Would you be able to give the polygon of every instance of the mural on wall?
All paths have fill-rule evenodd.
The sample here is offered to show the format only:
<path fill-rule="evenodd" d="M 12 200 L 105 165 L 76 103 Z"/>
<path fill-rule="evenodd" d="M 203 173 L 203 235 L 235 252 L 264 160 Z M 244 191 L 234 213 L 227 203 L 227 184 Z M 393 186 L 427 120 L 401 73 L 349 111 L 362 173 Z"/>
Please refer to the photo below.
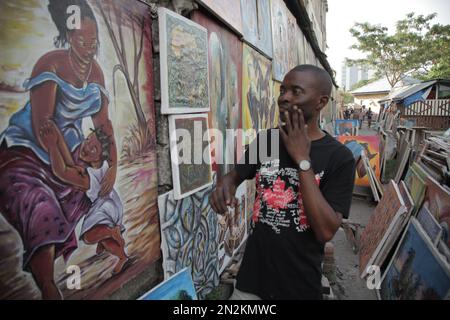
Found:
<path fill-rule="evenodd" d="M 208 64 L 208 52 L 207 33 L 206 29 L 190 20 L 167 9 L 160 7 L 158 10 L 159 24 L 161 79 L 161 110 L 162 114 L 184 113 L 200 112 L 209 111 Z"/>
<path fill-rule="evenodd" d="M 232 29 L 241 36 L 243 33 L 243 28 L 241 15 L 241 11 L 240 0 L 229 0 L 225 1 L 221 0 L 196 0 L 200 3 L 213 13 L 216 17 L 223 21 L 226 25 Z"/>
<path fill-rule="evenodd" d="M 175 115 L 169 116 L 169 129 L 171 156 L 172 173 L 175 199 L 180 199 L 196 192 L 212 184 L 213 183 L 212 174 L 210 146 L 210 140 L 208 132 L 208 118 L 207 114 L 192 114 L 190 115 Z M 182 135 L 187 133 L 187 137 Z"/>
<path fill-rule="evenodd" d="M 158 197 L 159 214 L 161 226 L 161 248 L 163 255 L 163 265 L 165 280 L 186 267 L 191 267 L 192 271 L 192 275 L 196 290 L 200 298 L 210 293 L 212 289 L 218 285 L 219 280 L 218 265 L 218 215 L 214 212 L 209 204 L 209 197 L 213 189 L 213 185 L 192 195 L 178 201 L 174 199 L 173 190 Z"/>
<path fill-rule="evenodd" d="M 270 10 L 270 0 L 240 0 L 241 6 L 241 10 L 245 15 L 243 22 L 244 41 L 245 40 L 269 58 L 272 58 L 273 54 L 272 45 L 272 29 L 270 21 L 271 21 Z"/>
<path fill-rule="evenodd" d="M 416 219 L 412 218 L 387 269 L 385 275 L 383 275 L 380 291 L 381 298 L 385 300 L 447 300 L 450 294 L 450 269 L 448 264 L 441 255 L 428 237 L 423 229 Z"/>
<path fill-rule="evenodd" d="M 237 203 L 234 208 L 228 207 L 228 213 L 224 215 L 217 215 L 218 221 L 218 242 L 219 274 L 221 274 L 227 267 L 235 253 L 236 253 L 247 238 L 247 221 L 246 217 L 247 203 L 246 199 L 247 195 L 247 190 L 246 188 L 247 184 L 245 181 L 236 189 L 235 198 L 237 199 Z"/>
<path fill-rule="evenodd" d="M 160 242 L 156 202 L 157 196 L 157 179 L 153 84 L 151 17 L 147 6 L 137 1 L 98 1 L 33 0 L 29 1 L 1 1 L 0 16 L 4 33 L 0 40 L 2 55 L 0 63 L 0 212 L 21 237 L 23 249 L 16 254 L 23 257 L 23 269 L 31 272 L 44 299 L 97 299 L 107 297 L 158 259 Z M 67 272 L 69 266 L 79 268 L 81 275 L 79 291 L 68 289 L 67 280 L 74 271 Z M 80 25 L 69 30 L 71 15 L 68 6 L 74 4 L 79 5 Z"/>
<path fill-rule="evenodd" d="M 198 300 L 193 281 L 191 274 L 191 269 L 187 267 L 173 275 L 169 278 L 155 287 L 151 290 L 139 298 L 139 300 Z"/>
<path fill-rule="evenodd" d="M 255 133 L 244 136 L 244 145 L 248 144 L 256 137 L 256 133 L 260 130 L 274 127 L 278 122 L 278 113 L 277 100 L 279 93 L 279 84 L 271 80 L 271 65 L 269 60 L 250 47 L 244 44 L 243 55 L 242 101 L 242 128 L 245 130 L 254 129 Z"/>
<path fill-rule="evenodd" d="M 242 144 L 240 140 L 227 137 L 226 129 L 237 129 L 241 128 L 242 109 L 242 43 L 237 36 L 223 27 L 217 22 L 199 11 L 195 11 L 192 15 L 192 20 L 200 24 L 208 30 L 209 58 L 211 109 L 209 114 L 210 128 L 219 130 L 222 136 L 216 138 L 215 132 L 211 130 L 211 138 L 213 142 L 211 146 L 212 156 L 213 160 L 212 167 L 217 174 L 219 178 L 231 171 L 238 155 L 237 146 Z"/>
<path fill-rule="evenodd" d="M 290 40 L 288 36 L 288 10 L 283 0 L 271 0 L 271 14 L 272 28 L 273 50 L 273 78 L 278 81 L 282 81 L 285 75 L 289 70 L 289 53 L 288 51 L 290 47 L 288 44 Z"/>
<path fill-rule="evenodd" d="M 345 145 L 352 142 L 356 142 L 360 144 L 364 149 L 369 160 L 369 162 L 374 171 L 377 178 L 380 179 L 379 140 L 379 136 L 341 136 L 343 135 L 337 137 L 337 140 Z M 355 177 L 355 185 L 363 187 L 370 187 L 369 178 L 366 172 L 357 170 L 357 173 Z"/>

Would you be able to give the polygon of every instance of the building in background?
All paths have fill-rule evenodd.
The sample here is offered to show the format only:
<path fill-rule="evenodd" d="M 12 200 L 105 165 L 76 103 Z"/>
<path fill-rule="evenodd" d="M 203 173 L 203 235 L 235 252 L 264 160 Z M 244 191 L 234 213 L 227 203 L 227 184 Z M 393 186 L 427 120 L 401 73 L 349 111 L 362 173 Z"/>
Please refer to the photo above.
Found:
<path fill-rule="evenodd" d="M 349 65 L 346 60 L 342 63 L 341 84 L 342 88 L 347 91 L 351 90 L 354 85 L 360 81 L 369 79 L 369 71 L 366 66 L 354 65 Z"/>

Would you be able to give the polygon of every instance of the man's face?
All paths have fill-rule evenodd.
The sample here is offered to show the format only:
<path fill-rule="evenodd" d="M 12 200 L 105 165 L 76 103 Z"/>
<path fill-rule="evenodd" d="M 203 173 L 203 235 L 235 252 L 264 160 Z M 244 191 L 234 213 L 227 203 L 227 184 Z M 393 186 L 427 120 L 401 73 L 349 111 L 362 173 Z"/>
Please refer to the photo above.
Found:
<path fill-rule="evenodd" d="M 294 105 L 298 106 L 303 112 L 305 118 L 305 122 L 307 122 L 320 112 L 321 105 L 321 98 L 322 96 L 317 88 L 317 84 L 313 75 L 308 72 L 290 71 L 285 77 L 280 88 L 280 95 L 278 99 L 278 104 L 280 112 L 280 118 L 282 122 L 286 121 L 284 113 L 287 111 L 291 112 Z"/>

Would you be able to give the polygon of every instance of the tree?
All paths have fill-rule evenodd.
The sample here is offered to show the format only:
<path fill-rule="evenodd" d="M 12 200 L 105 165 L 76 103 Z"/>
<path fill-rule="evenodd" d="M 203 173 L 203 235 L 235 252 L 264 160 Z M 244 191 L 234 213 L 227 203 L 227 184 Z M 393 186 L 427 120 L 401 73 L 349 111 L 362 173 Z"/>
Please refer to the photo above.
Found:
<path fill-rule="evenodd" d="M 371 78 L 373 79 L 362 80 L 356 83 L 352 86 L 350 90 L 352 91 L 360 88 L 366 85 L 376 81 L 380 79 L 376 78 Z"/>
<path fill-rule="evenodd" d="M 350 47 L 368 54 L 366 58 L 349 61 L 355 63 L 368 65 L 376 71 L 376 77 L 386 77 L 392 87 L 407 74 L 425 79 L 432 77 L 450 77 L 450 65 L 447 60 L 450 53 L 450 25 L 430 24 L 437 14 L 435 13 L 426 16 L 409 13 L 404 20 L 397 21 L 396 31 L 393 35 L 388 34 L 388 28 L 380 25 L 372 25 L 368 23 L 357 23 L 349 31 L 358 42 Z"/>
<path fill-rule="evenodd" d="M 347 92 L 340 90 L 338 90 L 338 94 L 341 98 L 342 103 L 345 105 L 354 102 L 354 96 L 351 94 Z"/>

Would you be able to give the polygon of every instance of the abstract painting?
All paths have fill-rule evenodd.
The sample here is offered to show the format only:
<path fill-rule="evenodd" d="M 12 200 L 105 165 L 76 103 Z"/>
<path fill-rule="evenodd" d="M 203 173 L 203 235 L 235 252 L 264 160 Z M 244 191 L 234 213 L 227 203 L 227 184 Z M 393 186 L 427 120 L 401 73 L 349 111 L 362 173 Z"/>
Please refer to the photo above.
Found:
<path fill-rule="evenodd" d="M 243 34 L 243 30 L 241 12 L 240 0 L 229 0 L 225 1 L 221 0 L 196 0 L 199 2 L 215 15 L 219 19 L 223 21 L 226 25 L 232 29 L 241 36 Z M 247 18 L 247 12 L 246 15 Z"/>
<path fill-rule="evenodd" d="M 413 217 L 405 232 L 385 274 L 383 276 L 380 291 L 381 298 L 385 300 L 445 300 L 449 298 L 450 290 L 450 265 L 444 260 L 428 237 L 418 221 Z"/>
<path fill-rule="evenodd" d="M 192 20 L 206 28 L 208 31 L 208 43 L 209 47 L 208 54 L 210 68 L 209 71 L 210 85 L 211 109 L 209 115 L 211 143 L 212 161 L 212 169 L 217 173 L 217 177 L 220 178 L 231 170 L 234 166 L 238 153 L 237 146 L 243 145 L 240 139 L 241 135 L 236 136 L 237 130 L 241 128 L 242 108 L 242 43 L 237 36 L 216 21 L 199 11 L 194 11 L 191 17 Z M 229 135 L 227 133 L 227 129 L 233 129 L 228 131 Z"/>
<path fill-rule="evenodd" d="M 241 11 L 245 16 L 242 22 L 243 24 L 244 40 L 269 58 L 272 58 L 273 54 L 272 45 L 272 29 L 270 21 L 271 21 L 270 10 L 270 0 L 240 0 L 241 4 Z"/>
<path fill-rule="evenodd" d="M 359 269 L 362 279 L 367 273 L 367 268 L 371 265 L 376 265 L 381 266 L 384 260 L 379 260 L 379 256 L 384 256 L 383 252 L 388 252 L 393 244 L 390 240 L 397 239 L 398 234 L 401 230 L 402 223 L 406 217 L 407 212 L 404 203 L 397 185 L 392 179 L 385 189 L 384 195 L 372 214 L 368 223 L 361 236 L 360 242 L 359 263 Z"/>
<path fill-rule="evenodd" d="M 279 84 L 271 80 L 271 74 L 270 61 L 250 47 L 244 44 L 243 55 L 242 104 L 242 130 L 251 130 L 246 133 L 251 133 L 244 137 L 244 145 L 249 144 L 252 139 L 256 137 L 256 133 L 263 129 L 273 128 L 278 122 L 278 113 L 277 100 L 279 93 Z"/>
<path fill-rule="evenodd" d="M 169 131 L 171 154 L 172 173 L 175 199 L 178 200 L 196 192 L 212 184 L 212 175 L 210 141 L 208 127 L 208 114 L 188 114 L 186 115 L 173 115 L 169 116 Z"/>
<path fill-rule="evenodd" d="M 159 214 L 161 227 L 161 249 L 163 256 L 163 261 L 164 277 L 166 279 L 187 267 L 191 268 L 194 284 L 199 297 L 202 298 L 211 292 L 213 288 L 217 286 L 219 281 L 218 266 L 218 215 L 214 212 L 209 204 L 209 197 L 213 189 L 212 186 L 195 193 L 178 201 L 174 199 L 173 190 L 158 197 Z"/>
<path fill-rule="evenodd" d="M 158 10 L 159 27 L 161 78 L 161 112 L 165 114 L 202 112 L 209 111 L 210 104 L 209 99 L 208 64 L 208 49 L 207 30 L 201 26 L 186 18 L 160 6 Z"/>
<path fill-rule="evenodd" d="M 228 213 L 224 215 L 217 215 L 219 228 L 219 241 L 218 239 L 219 249 L 218 253 L 219 261 L 219 275 L 223 272 L 228 265 L 234 255 L 247 238 L 247 225 L 246 212 L 247 208 L 246 199 L 247 194 L 246 187 L 246 182 L 244 181 L 236 190 L 235 198 L 237 199 L 237 203 L 234 208 L 228 207 Z"/>
<path fill-rule="evenodd" d="M 0 82 L 0 212 L 18 233 L 21 243 L 16 252 L 17 258 L 22 257 L 24 271 L 35 270 L 32 274 L 43 299 L 107 299 L 160 258 L 160 238 L 157 211 L 157 179 L 153 65 L 151 19 L 147 5 L 132 0 L 76 1 L 80 7 L 80 26 L 69 30 L 71 20 L 67 1 L 42 0 L 18 1 L 0 1 L 0 18 L 2 22 Z M 56 155 L 63 155 L 65 170 L 58 170 Z M 102 148 L 90 149 L 87 141 L 98 141 Z M 104 181 L 105 195 L 100 199 L 100 181 Z M 74 276 L 79 280 L 74 288 L 69 284 Z M 44 151 L 43 145 L 53 149 L 50 153 Z M 104 223 L 98 223 L 103 211 Z M 89 150 L 93 151 L 92 158 L 87 157 Z M 46 115 L 53 120 L 43 122 Z"/>
<path fill-rule="evenodd" d="M 356 142 L 360 144 L 364 149 L 369 160 L 371 166 L 378 180 L 380 177 L 380 169 L 379 140 L 379 136 L 338 136 L 337 140 L 345 145 L 352 142 Z M 368 174 L 366 173 L 360 175 L 358 171 L 355 178 L 355 185 L 363 187 L 370 187 Z"/>
<path fill-rule="evenodd" d="M 138 300 L 198 300 L 197 295 L 195 290 L 190 268 L 188 267 L 181 270 L 167 279 L 139 298 Z"/>
<path fill-rule="evenodd" d="M 287 44 L 290 42 L 288 30 L 288 13 L 290 13 L 283 0 L 271 0 L 271 15 L 272 27 L 273 59 L 272 63 L 273 71 L 273 78 L 278 81 L 282 81 L 284 77 L 289 70 L 289 54 L 288 50 L 289 46 Z"/>

